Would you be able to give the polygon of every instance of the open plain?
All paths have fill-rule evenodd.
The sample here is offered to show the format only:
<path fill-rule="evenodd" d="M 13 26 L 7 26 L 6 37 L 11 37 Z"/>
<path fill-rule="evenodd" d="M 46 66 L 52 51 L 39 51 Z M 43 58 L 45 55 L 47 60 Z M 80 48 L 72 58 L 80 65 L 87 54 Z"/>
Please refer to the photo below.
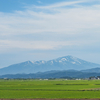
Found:
<path fill-rule="evenodd" d="M 1 100 L 9 100 L 7 99 L 14 100 L 20 100 L 18 99 L 25 100 L 34 100 L 32 99 L 41 100 L 51 100 L 49 99 L 56 100 L 73 100 L 86 99 L 90 99 L 94 100 L 94 98 L 98 100 L 99 100 L 100 96 L 100 80 L 67 80 L 63 79 L 47 80 L 31 79 L 27 80 L 17 79 L 16 80 L 12 79 L 13 80 L 0 80 L 0 96 Z"/>

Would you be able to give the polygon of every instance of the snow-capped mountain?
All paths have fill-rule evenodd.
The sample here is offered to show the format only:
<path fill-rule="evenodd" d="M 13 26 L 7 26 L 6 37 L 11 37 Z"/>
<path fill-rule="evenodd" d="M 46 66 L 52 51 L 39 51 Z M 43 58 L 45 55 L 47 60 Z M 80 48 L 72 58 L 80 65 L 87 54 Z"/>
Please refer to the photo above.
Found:
<path fill-rule="evenodd" d="M 44 60 L 38 61 L 27 61 L 22 63 L 16 64 L 0 69 L 0 75 L 9 74 L 15 74 L 22 73 L 20 74 L 24 73 L 28 74 L 31 73 L 44 72 L 53 70 L 57 70 L 61 71 L 66 70 L 73 70 L 71 69 L 76 70 L 84 70 L 94 68 L 98 68 L 96 67 L 100 68 L 100 65 L 98 64 L 93 63 L 85 61 L 75 57 L 69 56 L 66 56 L 62 57 L 55 59 L 47 61 L 42 61 Z"/>

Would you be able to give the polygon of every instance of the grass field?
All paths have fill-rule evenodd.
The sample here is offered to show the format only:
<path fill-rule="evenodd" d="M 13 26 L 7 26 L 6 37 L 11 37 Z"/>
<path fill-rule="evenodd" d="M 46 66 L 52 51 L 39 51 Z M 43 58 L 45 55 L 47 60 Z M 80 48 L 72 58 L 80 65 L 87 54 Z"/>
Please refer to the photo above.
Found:
<path fill-rule="evenodd" d="M 60 80 L 0 80 L 0 98 L 5 98 L 10 99 L 10 98 L 14 99 L 17 98 L 15 99 L 32 98 L 100 98 L 100 80 L 62 80 L 58 79 Z"/>

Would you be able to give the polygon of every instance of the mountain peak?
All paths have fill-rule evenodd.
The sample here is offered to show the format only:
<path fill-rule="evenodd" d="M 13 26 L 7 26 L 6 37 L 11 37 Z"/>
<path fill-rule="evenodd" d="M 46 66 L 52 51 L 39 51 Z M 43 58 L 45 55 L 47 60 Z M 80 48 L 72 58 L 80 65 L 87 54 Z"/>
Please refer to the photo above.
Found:
<path fill-rule="evenodd" d="M 77 58 L 69 55 L 67 56 L 61 57 L 57 59 L 57 60 L 61 62 L 66 62 L 64 61 L 70 62 L 74 61 L 75 62 L 80 62 L 78 60 L 80 59 Z"/>
<path fill-rule="evenodd" d="M 16 64 L 0 69 L 0 75 L 9 74 L 25 73 L 27 74 L 30 73 L 44 72 L 54 70 L 60 70 L 58 71 L 65 70 L 73 70 L 71 69 L 76 70 L 84 70 L 93 68 L 100 67 L 100 65 L 98 64 L 88 62 L 72 56 L 71 55 L 67 55 L 69 56 L 59 57 L 59 58 L 47 61 L 42 60 L 38 61 L 27 61 L 22 63 Z"/>

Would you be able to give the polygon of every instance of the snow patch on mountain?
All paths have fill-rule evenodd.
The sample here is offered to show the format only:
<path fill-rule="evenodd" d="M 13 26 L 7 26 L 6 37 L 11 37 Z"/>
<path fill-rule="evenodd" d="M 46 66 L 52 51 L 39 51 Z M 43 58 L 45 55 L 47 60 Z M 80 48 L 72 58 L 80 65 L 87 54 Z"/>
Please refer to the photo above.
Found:
<path fill-rule="evenodd" d="M 60 59 L 59 63 L 63 62 L 61 61 Z"/>
<path fill-rule="evenodd" d="M 67 61 L 67 59 L 66 58 L 62 58 L 61 61 Z"/>
<path fill-rule="evenodd" d="M 51 64 L 53 64 L 53 61 L 51 61 Z"/>
<path fill-rule="evenodd" d="M 35 62 L 36 61 L 32 61 L 30 62 L 34 64 Z"/>
<path fill-rule="evenodd" d="M 72 64 L 76 64 L 76 62 L 72 62 Z"/>

